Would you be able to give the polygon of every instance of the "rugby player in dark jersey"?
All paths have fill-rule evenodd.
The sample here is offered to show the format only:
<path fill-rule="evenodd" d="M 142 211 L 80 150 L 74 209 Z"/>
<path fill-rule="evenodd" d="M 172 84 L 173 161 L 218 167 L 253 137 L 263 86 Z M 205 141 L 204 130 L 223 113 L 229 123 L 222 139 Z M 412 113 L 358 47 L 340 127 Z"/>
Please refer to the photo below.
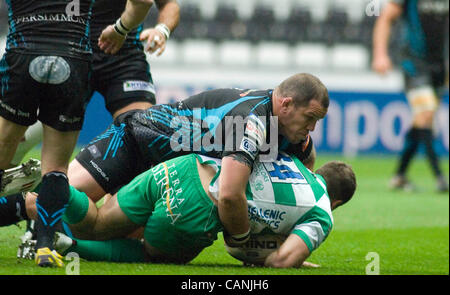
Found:
<path fill-rule="evenodd" d="M 128 33 L 120 50 L 112 55 L 103 52 L 98 46 L 98 41 L 103 29 L 116 22 L 125 7 L 126 0 L 116 1 L 113 6 L 108 0 L 96 0 L 93 10 L 91 41 L 93 52 L 92 92 L 97 91 L 104 97 L 106 108 L 115 119 L 119 114 L 132 109 L 145 109 L 155 104 L 155 91 L 149 65 L 144 52 L 144 47 L 141 41 L 146 41 L 145 50 L 151 53 L 158 51 L 158 55 L 164 51 L 171 32 L 176 28 L 179 22 L 179 4 L 174 0 L 154 0 L 159 12 L 157 26 L 143 30 L 143 24 Z"/>
<path fill-rule="evenodd" d="M 223 159 L 219 191 L 219 210 L 223 224 L 236 241 L 245 240 L 249 231 L 245 197 L 245 189 L 255 158 L 266 156 L 268 161 L 281 150 L 296 154 L 299 159 L 307 163 L 311 158 L 313 148 L 309 134 L 315 127 L 316 122 L 326 115 L 329 101 L 327 88 L 315 77 L 308 74 L 297 74 L 288 78 L 273 90 L 220 89 L 203 92 L 182 101 L 171 104 L 157 105 L 145 110 L 130 111 L 119 116 L 106 132 L 96 138 L 80 152 L 69 167 L 69 178 L 72 185 L 87 194 L 92 200 L 97 201 L 107 193 L 113 193 L 140 173 L 161 162 L 184 154 L 194 152 Z"/>
<path fill-rule="evenodd" d="M 179 4 L 174 0 L 155 0 L 158 11 L 157 25 L 153 28 L 143 29 L 143 24 L 127 33 L 122 48 L 113 55 L 103 52 L 98 46 L 98 40 L 103 30 L 109 25 L 115 23 L 125 8 L 126 0 L 114 1 L 113 5 L 110 0 L 96 0 L 92 9 L 91 31 L 90 38 L 93 53 L 90 83 L 90 97 L 96 91 L 102 95 L 105 101 L 105 106 L 113 118 L 129 110 L 136 109 L 147 109 L 156 103 L 153 80 L 144 50 L 148 52 L 160 55 L 164 52 L 168 39 L 179 23 Z M 12 161 L 10 167 L 18 166 L 27 152 L 42 141 L 42 124 L 38 122 L 29 128 L 20 144 Z"/>
<path fill-rule="evenodd" d="M 57 253 L 52 250 L 53 235 L 59 224 L 69 197 L 69 188 L 66 174 L 68 164 L 82 126 L 85 108 L 89 97 L 89 74 L 91 70 L 91 62 L 92 52 L 89 40 L 90 24 L 93 0 L 69 1 L 65 0 L 43 1 L 31 0 L 27 1 L 11 0 L 7 1 L 9 12 L 9 33 L 7 39 L 6 51 L 0 63 L 0 79 L 1 83 L 0 102 L 0 169 L 5 169 L 10 163 L 16 148 L 26 129 L 38 120 L 42 122 L 44 127 L 44 136 L 42 152 L 42 181 L 39 192 L 37 229 L 36 263 L 41 266 L 61 265 L 62 261 Z M 149 0 L 129 0 L 125 11 L 119 20 L 122 27 L 133 28 L 143 21 L 153 1 Z"/>
<path fill-rule="evenodd" d="M 412 111 L 413 119 L 412 125 L 406 135 L 404 149 L 400 158 L 396 174 L 391 181 L 391 187 L 408 190 L 415 189 L 405 175 L 410 163 L 417 151 L 419 145 L 423 143 L 434 174 L 437 180 L 437 189 L 442 192 L 448 192 L 448 185 L 440 167 L 438 156 L 433 146 L 433 123 L 435 112 L 439 105 L 439 100 L 448 84 L 448 38 L 449 2 L 445 0 L 391 0 L 386 6 L 377 20 L 374 31 L 374 48 L 373 69 L 382 75 L 392 68 L 392 62 L 389 56 L 388 47 L 392 23 L 398 19 L 403 19 L 406 30 L 405 43 L 402 52 L 401 66 L 405 79 L 406 95 Z"/>

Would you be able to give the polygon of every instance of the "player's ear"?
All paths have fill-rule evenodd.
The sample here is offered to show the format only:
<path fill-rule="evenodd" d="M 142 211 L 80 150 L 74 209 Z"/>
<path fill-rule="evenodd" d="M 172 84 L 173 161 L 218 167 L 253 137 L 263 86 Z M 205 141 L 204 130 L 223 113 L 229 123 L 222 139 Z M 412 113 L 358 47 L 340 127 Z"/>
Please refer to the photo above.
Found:
<path fill-rule="evenodd" d="M 293 106 L 293 101 L 292 97 L 281 97 L 280 100 L 281 109 L 283 110 L 287 110 L 292 104 Z"/>

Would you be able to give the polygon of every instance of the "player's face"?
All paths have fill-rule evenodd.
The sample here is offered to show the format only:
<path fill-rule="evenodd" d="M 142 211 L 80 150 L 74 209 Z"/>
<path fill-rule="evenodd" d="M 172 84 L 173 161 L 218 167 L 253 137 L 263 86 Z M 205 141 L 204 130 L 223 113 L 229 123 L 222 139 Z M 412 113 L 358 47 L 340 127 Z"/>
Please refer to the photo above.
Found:
<path fill-rule="evenodd" d="M 303 140 L 305 140 L 308 134 L 315 129 L 316 124 L 320 119 L 324 118 L 327 112 L 327 108 L 322 107 L 320 103 L 316 100 L 311 100 L 308 106 L 301 106 L 297 107 L 292 103 L 289 104 L 278 118 L 280 125 L 280 133 L 286 137 L 291 143 L 298 143 Z"/>

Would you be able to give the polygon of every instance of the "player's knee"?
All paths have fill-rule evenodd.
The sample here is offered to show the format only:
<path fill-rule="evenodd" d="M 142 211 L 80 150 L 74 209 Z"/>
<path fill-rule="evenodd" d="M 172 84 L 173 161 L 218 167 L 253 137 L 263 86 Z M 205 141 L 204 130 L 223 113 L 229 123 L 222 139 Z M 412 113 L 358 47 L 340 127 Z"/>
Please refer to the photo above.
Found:
<path fill-rule="evenodd" d="M 413 123 L 414 127 L 423 129 L 427 128 L 431 128 L 433 124 L 434 117 L 434 113 L 436 113 L 432 110 L 426 110 L 428 111 L 423 111 L 415 115 Z"/>
<path fill-rule="evenodd" d="M 69 180 L 69 184 L 74 187 L 78 190 L 84 192 L 92 201 L 96 202 L 102 198 L 106 193 L 85 168 L 75 159 L 69 164 L 68 173 L 67 173 Z"/>

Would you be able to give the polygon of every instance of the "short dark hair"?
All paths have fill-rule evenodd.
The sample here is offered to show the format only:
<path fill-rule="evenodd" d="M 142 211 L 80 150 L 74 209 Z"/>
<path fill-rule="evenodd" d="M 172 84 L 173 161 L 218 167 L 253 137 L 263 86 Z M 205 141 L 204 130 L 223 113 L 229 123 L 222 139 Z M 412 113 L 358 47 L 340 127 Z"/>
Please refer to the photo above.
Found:
<path fill-rule="evenodd" d="M 329 104 L 329 96 L 328 91 L 324 84 L 316 77 L 310 74 L 304 73 L 300 73 L 292 76 L 283 81 L 277 88 L 280 95 L 284 97 L 292 97 L 295 105 L 298 106 L 307 106 L 311 100 L 316 99 L 324 108 L 328 108 Z"/>
<path fill-rule="evenodd" d="M 323 165 L 323 166 L 316 170 L 316 174 L 320 175 L 325 179 L 328 194 L 331 200 L 341 200 L 343 205 L 351 199 L 356 189 L 356 177 L 353 170 L 351 166 L 343 162 L 339 161 L 332 161 Z"/>

